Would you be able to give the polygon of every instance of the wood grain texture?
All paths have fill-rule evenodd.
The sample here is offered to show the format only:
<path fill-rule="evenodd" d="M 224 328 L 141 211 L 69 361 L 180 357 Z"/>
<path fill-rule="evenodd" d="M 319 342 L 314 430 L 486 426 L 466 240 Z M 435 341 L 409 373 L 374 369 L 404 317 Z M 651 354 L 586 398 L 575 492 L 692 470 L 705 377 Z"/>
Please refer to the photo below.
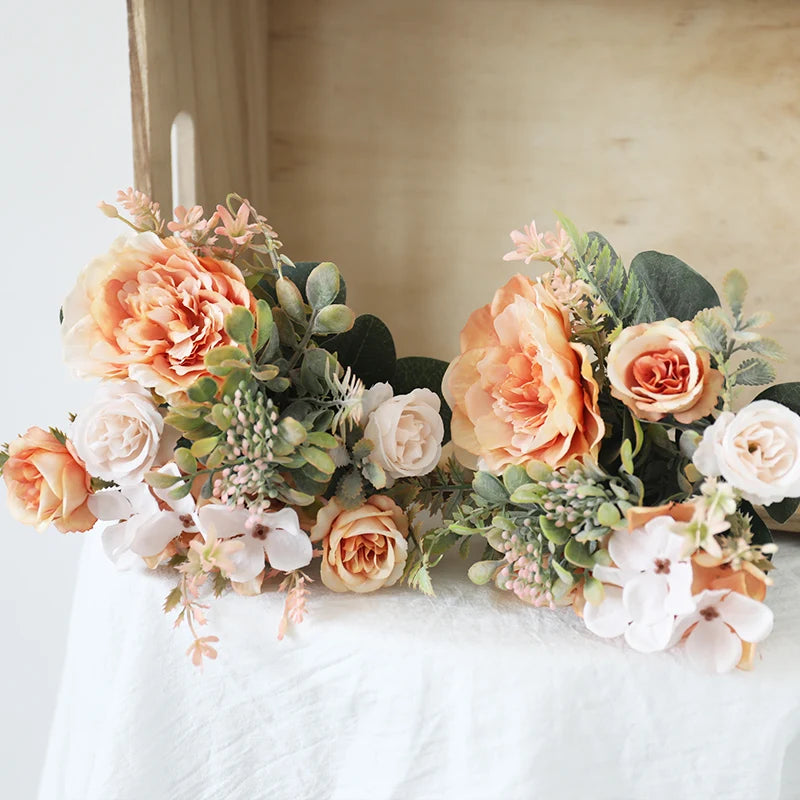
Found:
<path fill-rule="evenodd" d="M 210 205 L 232 188 L 248 196 L 271 218 L 293 259 L 334 259 L 346 275 L 353 307 L 383 316 L 395 334 L 399 352 L 451 358 L 457 351 L 459 331 L 470 311 L 489 301 L 495 289 L 521 266 L 501 261 L 509 246 L 508 231 L 535 219 L 552 227 L 555 209 L 569 214 L 582 228 L 603 231 L 627 262 L 640 250 L 655 249 L 677 255 L 718 284 L 726 270 L 737 266 L 751 278 L 750 309 L 772 309 L 776 321 L 770 332 L 790 351 L 780 379 L 800 378 L 798 213 L 800 178 L 800 4 L 792 0 L 584 0 L 578 4 L 552 0 L 286 0 L 270 2 L 130 0 L 137 181 L 169 207 L 168 126 L 178 109 L 190 110 L 198 126 L 199 200 Z"/>

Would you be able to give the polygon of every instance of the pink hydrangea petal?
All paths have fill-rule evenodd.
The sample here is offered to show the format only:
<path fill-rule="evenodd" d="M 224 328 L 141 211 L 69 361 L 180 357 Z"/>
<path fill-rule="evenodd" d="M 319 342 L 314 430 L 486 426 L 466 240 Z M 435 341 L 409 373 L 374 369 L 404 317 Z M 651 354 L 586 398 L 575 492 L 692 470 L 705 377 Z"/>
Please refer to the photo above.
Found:
<path fill-rule="evenodd" d="M 208 504 L 199 509 L 197 515 L 201 532 L 207 541 L 212 535 L 220 539 L 225 539 L 244 534 L 250 513 L 244 509 L 236 508 L 220 504 Z"/>
<path fill-rule="evenodd" d="M 282 571 L 287 572 L 307 566 L 311 561 L 313 554 L 313 547 L 307 534 L 300 530 L 287 530 L 283 528 L 273 528 L 267 535 L 265 541 L 265 548 L 268 560 L 272 568 Z"/>
<path fill-rule="evenodd" d="M 668 589 L 666 580 L 663 576 L 650 573 L 644 573 L 627 582 L 623 590 L 623 602 L 631 619 L 637 622 L 648 624 L 658 623 L 666 616 L 673 617 L 666 610 L 666 601 L 668 597 Z"/>
<path fill-rule="evenodd" d="M 742 644 L 738 636 L 730 630 L 720 617 L 707 621 L 701 620 L 692 631 L 686 641 L 686 652 L 693 664 L 699 669 L 709 672 L 721 673 L 730 671 L 738 664 L 742 653 Z"/>
<path fill-rule="evenodd" d="M 670 642 L 674 625 L 674 617 L 665 615 L 655 623 L 651 624 L 639 622 L 632 622 L 625 632 L 625 640 L 631 648 L 643 653 L 651 653 L 666 649 Z"/>
<path fill-rule="evenodd" d="M 584 623 L 589 631 L 602 638 L 614 638 L 624 634 L 629 622 L 629 618 L 622 602 L 622 589 L 617 586 L 605 586 L 605 598 L 597 607 L 587 602 L 583 612 Z"/>
<path fill-rule="evenodd" d="M 716 606 L 723 620 L 734 629 L 740 638 L 748 642 L 755 643 L 765 640 L 772 630 L 774 619 L 772 610 L 764 604 L 751 598 L 736 592 L 731 592 Z"/>
<path fill-rule="evenodd" d="M 255 578 L 265 567 L 265 555 L 264 540 L 258 539 L 246 534 L 242 539 L 244 547 L 231 555 L 234 568 L 230 575 L 231 580 L 241 583 L 245 583 Z"/>
<path fill-rule="evenodd" d="M 142 520 L 135 525 L 135 534 L 130 548 L 132 552 L 143 557 L 147 557 L 156 555 L 163 551 L 171 541 L 183 531 L 183 525 L 180 519 L 180 515 L 174 512 L 159 512 Z"/>

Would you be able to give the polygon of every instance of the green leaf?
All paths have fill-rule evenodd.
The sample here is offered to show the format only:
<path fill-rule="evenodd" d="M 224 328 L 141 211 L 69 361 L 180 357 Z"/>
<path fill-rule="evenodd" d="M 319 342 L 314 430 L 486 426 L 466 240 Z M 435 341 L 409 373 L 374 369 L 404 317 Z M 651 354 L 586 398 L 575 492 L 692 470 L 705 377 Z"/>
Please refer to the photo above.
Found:
<path fill-rule="evenodd" d="M 217 389 L 217 384 L 212 378 L 205 376 L 196 381 L 188 390 L 187 394 L 190 399 L 195 402 L 202 403 L 209 401 L 216 395 Z"/>
<path fill-rule="evenodd" d="M 531 505 L 540 503 L 542 499 L 542 485 L 528 482 L 515 488 L 509 498 L 511 502 L 517 505 Z"/>
<path fill-rule="evenodd" d="M 371 483 L 374 488 L 379 490 L 385 488 L 387 480 L 385 472 L 382 467 L 374 462 L 370 461 L 364 465 L 363 470 L 364 477 Z"/>
<path fill-rule="evenodd" d="M 427 388 L 439 396 L 441 403 L 440 414 L 443 420 L 445 432 L 443 444 L 447 443 L 450 439 L 450 425 L 452 413 L 444 398 L 442 387 L 443 378 L 448 366 L 448 362 L 438 359 L 426 357 L 413 356 L 397 359 L 394 377 L 390 380 L 395 395 L 408 394 L 416 388 Z"/>
<path fill-rule="evenodd" d="M 351 469 L 343 475 L 338 484 L 336 494 L 337 499 L 345 509 L 351 509 L 356 508 L 363 504 L 366 498 L 362 476 L 357 470 Z"/>
<path fill-rule="evenodd" d="M 744 343 L 743 348 L 769 359 L 780 361 L 786 359 L 786 353 L 782 346 L 772 338 L 763 337 L 753 341 Z"/>
<path fill-rule="evenodd" d="M 344 367 L 350 367 L 355 375 L 360 378 L 367 388 L 378 382 L 392 382 L 396 369 L 396 353 L 393 338 L 387 326 L 378 318 L 372 315 L 361 315 L 356 318 L 352 328 L 347 332 L 330 338 L 323 343 L 324 349 L 337 354 L 340 364 Z"/>
<path fill-rule="evenodd" d="M 307 434 L 306 441 L 311 445 L 329 450 L 334 448 L 339 444 L 335 437 L 328 433 L 320 431 L 314 431 Z"/>
<path fill-rule="evenodd" d="M 192 475 L 196 473 L 197 469 L 197 460 L 189 449 L 182 447 L 175 450 L 174 457 L 175 462 L 182 472 Z"/>
<path fill-rule="evenodd" d="M 180 476 L 176 476 L 168 474 L 153 471 L 146 474 L 145 479 L 146 483 L 156 489 L 166 489 L 171 487 L 176 483 L 181 480 Z"/>
<path fill-rule="evenodd" d="M 652 322 L 672 317 L 685 321 L 692 320 L 700 310 L 720 306 L 719 297 L 711 284 L 701 275 L 676 257 L 653 251 L 646 251 L 636 256 L 631 265 L 630 272 L 643 284 L 653 308 L 640 307 L 634 318 L 634 322 Z"/>
<path fill-rule="evenodd" d="M 196 458 L 203 458 L 210 454 L 216 447 L 219 441 L 218 435 L 201 439 L 194 442 L 191 447 L 191 454 Z"/>
<path fill-rule="evenodd" d="M 306 310 L 300 290 L 292 281 L 285 277 L 281 277 L 277 279 L 275 287 L 279 304 L 283 311 L 292 319 L 298 322 L 306 322 Z"/>
<path fill-rule="evenodd" d="M 604 588 L 602 583 L 597 579 L 592 576 L 585 577 L 583 592 L 586 599 L 591 605 L 596 606 L 600 605 L 604 598 Z"/>
<path fill-rule="evenodd" d="M 779 523 L 783 523 L 789 520 L 794 514 L 800 506 L 800 498 L 786 498 L 783 500 L 765 507 L 765 509 L 772 519 Z"/>
<path fill-rule="evenodd" d="M 335 472 L 336 466 L 330 455 L 325 451 L 312 446 L 300 446 L 299 451 L 300 455 L 310 464 L 321 472 L 331 476 Z"/>
<path fill-rule="evenodd" d="M 320 262 L 298 262 L 292 266 L 288 266 L 283 269 L 284 273 L 298 288 L 307 302 L 312 305 L 307 293 L 307 282 L 310 275 L 316 267 L 320 265 Z M 339 286 L 337 294 L 330 302 L 342 304 L 346 303 L 346 286 L 344 278 L 339 273 Z"/>
<path fill-rule="evenodd" d="M 256 326 L 258 333 L 257 343 L 255 348 L 258 353 L 267 343 L 272 335 L 273 321 L 272 312 L 269 303 L 262 299 L 259 299 L 256 304 Z"/>
<path fill-rule="evenodd" d="M 368 439 L 362 438 L 352 446 L 351 451 L 353 459 L 357 462 L 367 459 L 374 449 L 374 443 Z"/>
<path fill-rule="evenodd" d="M 695 330 L 702 345 L 711 352 L 717 354 L 725 353 L 728 341 L 728 329 L 720 309 L 716 308 L 700 310 L 693 320 Z"/>
<path fill-rule="evenodd" d="M 569 538 L 564 548 L 564 555 L 567 560 L 574 565 L 588 569 L 593 568 L 595 563 L 587 547 L 573 538 Z"/>
<path fill-rule="evenodd" d="M 226 331 L 233 341 L 242 344 L 251 343 L 253 334 L 255 330 L 255 318 L 248 308 L 240 306 L 235 306 L 225 319 L 224 326 Z"/>
<path fill-rule="evenodd" d="M 800 382 L 788 382 L 774 385 L 760 392 L 756 399 L 759 400 L 771 400 L 785 406 L 797 414 L 800 414 Z"/>
<path fill-rule="evenodd" d="M 251 373 L 254 378 L 260 381 L 267 382 L 273 380 L 279 375 L 280 371 L 278 366 L 271 364 L 267 364 L 257 369 L 253 369 Z"/>
<path fill-rule="evenodd" d="M 494 560 L 492 561 L 480 561 L 473 564 L 469 567 L 468 574 L 470 581 L 477 585 L 484 585 L 490 582 L 493 578 L 498 569 L 505 562 Z"/>
<path fill-rule="evenodd" d="M 743 305 L 745 301 L 748 287 L 746 279 L 742 272 L 737 269 L 733 269 L 727 273 L 723 279 L 723 292 L 727 302 L 736 318 L 740 317 Z"/>
<path fill-rule="evenodd" d="M 322 262 L 313 269 L 308 276 L 305 288 L 305 293 L 309 303 L 314 310 L 319 310 L 329 305 L 334 304 L 339 291 L 340 276 L 338 268 L 331 262 Z"/>
<path fill-rule="evenodd" d="M 355 314 L 348 306 L 341 304 L 332 304 L 321 309 L 318 313 L 314 322 L 313 328 L 313 332 L 318 335 L 332 335 L 345 333 L 351 329 L 355 321 Z"/>
<path fill-rule="evenodd" d="M 502 482 L 495 476 L 487 472 L 480 471 L 475 474 L 472 483 L 473 491 L 489 502 L 498 505 L 503 505 L 508 502 L 509 496 Z"/>
<path fill-rule="evenodd" d="M 766 524 L 756 512 L 752 505 L 747 501 L 741 500 L 739 506 L 739 511 L 751 517 L 751 529 L 753 533 L 752 543 L 758 545 L 768 544 L 773 542 L 772 533 Z"/>
<path fill-rule="evenodd" d="M 163 608 L 164 613 L 170 613 L 178 604 L 181 600 L 182 596 L 181 587 L 177 586 L 171 590 L 164 601 Z"/>
<path fill-rule="evenodd" d="M 735 385 L 758 386 L 772 383 L 776 377 L 776 373 L 775 369 L 772 365 L 760 358 L 750 358 L 742 361 L 737 368 L 732 377 L 733 383 Z"/>
<path fill-rule="evenodd" d="M 530 480 L 524 467 L 520 465 L 509 465 L 503 472 L 502 478 L 505 488 L 512 496 L 515 490 L 522 486 L 530 483 Z"/>
<path fill-rule="evenodd" d="M 285 417 L 278 422 L 279 435 L 289 444 L 296 447 L 300 445 L 306 440 L 307 432 L 304 426 L 292 417 Z"/>
<path fill-rule="evenodd" d="M 539 519 L 539 526 L 542 532 L 547 539 L 557 545 L 562 545 L 570 538 L 570 532 L 565 526 L 557 527 L 555 522 L 542 515 Z"/>
<path fill-rule="evenodd" d="M 224 345 L 213 349 L 207 352 L 204 359 L 206 367 L 215 367 L 220 366 L 229 362 L 233 364 L 239 364 L 243 367 L 248 366 L 249 360 L 246 353 L 237 347 L 230 345 Z"/>

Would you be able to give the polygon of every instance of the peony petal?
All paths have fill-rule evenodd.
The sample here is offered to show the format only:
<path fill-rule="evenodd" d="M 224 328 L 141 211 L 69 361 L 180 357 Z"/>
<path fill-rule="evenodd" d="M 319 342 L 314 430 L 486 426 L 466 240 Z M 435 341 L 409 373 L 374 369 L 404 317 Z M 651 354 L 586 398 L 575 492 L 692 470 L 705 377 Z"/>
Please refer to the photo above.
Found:
<path fill-rule="evenodd" d="M 307 534 L 300 530 L 289 530 L 282 528 L 274 528 L 267 534 L 264 545 L 269 563 L 272 568 L 282 571 L 287 572 L 307 566 L 311 561 L 313 554 L 313 547 Z"/>
<path fill-rule="evenodd" d="M 586 604 L 583 611 L 584 623 L 589 631 L 602 638 L 614 638 L 624 634 L 630 621 L 628 614 L 622 602 L 622 589 L 615 586 L 605 586 L 605 598 L 599 605 L 595 606 L 590 603 Z"/>
<path fill-rule="evenodd" d="M 774 619 L 772 610 L 764 604 L 744 595 L 732 591 L 716 606 L 723 620 L 734 629 L 740 638 L 747 642 L 756 643 L 765 640 L 772 631 Z"/>
<path fill-rule="evenodd" d="M 721 673 L 731 671 L 740 660 L 742 651 L 742 642 L 719 617 L 709 621 L 701 620 L 689 635 L 686 641 L 686 651 L 689 658 L 696 667 L 704 671 Z"/>
<path fill-rule="evenodd" d="M 180 515 L 174 512 L 160 512 L 135 523 L 135 534 L 130 548 L 132 552 L 143 557 L 155 556 L 162 552 L 173 539 L 181 534 L 183 530 L 183 525 L 180 519 Z"/>

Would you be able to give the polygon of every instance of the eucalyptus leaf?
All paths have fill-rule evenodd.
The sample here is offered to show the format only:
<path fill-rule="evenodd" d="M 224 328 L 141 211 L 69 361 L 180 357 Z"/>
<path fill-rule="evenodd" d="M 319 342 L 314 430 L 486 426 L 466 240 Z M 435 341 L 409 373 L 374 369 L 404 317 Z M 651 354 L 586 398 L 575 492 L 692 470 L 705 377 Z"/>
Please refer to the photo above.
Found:
<path fill-rule="evenodd" d="M 306 313 L 305 306 L 301 292 L 293 282 L 285 277 L 281 277 L 277 279 L 275 287 L 279 304 L 283 311 L 293 320 L 299 322 L 306 322 Z"/>
<path fill-rule="evenodd" d="M 676 257 L 654 251 L 646 251 L 636 256 L 631 264 L 630 272 L 637 277 L 647 293 L 650 303 L 642 305 L 634 318 L 634 323 L 651 322 L 673 317 L 685 321 L 692 320 L 700 310 L 720 306 L 720 300 L 712 285 L 700 274 Z"/>
<path fill-rule="evenodd" d="M 224 321 L 225 330 L 233 341 L 242 344 L 251 342 L 253 334 L 255 330 L 255 318 L 248 308 L 236 305 L 226 317 Z"/>
<path fill-rule="evenodd" d="M 267 343 L 272 335 L 273 325 L 273 318 L 271 309 L 269 303 L 262 299 L 259 299 L 256 304 L 256 325 L 258 333 L 256 347 L 256 351 L 260 351 Z"/>
<path fill-rule="evenodd" d="M 340 274 L 336 265 L 331 262 L 322 262 L 315 267 L 308 276 L 305 287 L 305 293 L 309 303 L 313 309 L 318 310 L 334 303 L 339 292 Z"/>
<path fill-rule="evenodd" d="M 758 394 L 756 400 L 771 400 L 787 407 L 795 413 L 800 415 L 800 382 L 789 382 L 771 386 Z"/>
<path fill-rule="evenodd" d="M 345 333 L 351 329 L 355 321 L 355 314 L 348 306 L 341 304 L 332 304 L 323 308 L 318 312 L 313 324 L 313 332 L 318 335 L 332 335 Z"/>
<path fill-rule="evenodd" d="M 323 345 L 326 350 L 337 354 L 340 364 L 344 367 L 350 367 L 354 374 L 358 376 L 367 388 L 378 382 L 391 382 L 394 377 L 396 369 L 396 353 L 393 339 L 388 327 L 378 318 L 369 314 L 358 316 L 350 330 L 345 333 L 332 337 L 324 341 Z"/>
<path fill-rule="evenodd" d="M 786 498 L 783 500 L 765 507 L 766 511 L 772 519 L 779 523 L 784 523 L 790 519 L 800 506 L 800 498 Z"/>
<path fill-rule="evenodd" d="M 502 505 L 508 502 L 509 496 L 502 482 L 496 477 L 490 473 L 484 471 L 480 471 L 475 474 L 472 483 L 473 491 L 489 502 L 498 505 Z"/>
<path fill-rule="evenodd" d="M 307 302 L 312 305 L 307 294 L 307 280 L 315 268 L 319 266 L 321 262 L 298 262 L 283 269 L 284 273 L 298 288 Z M 346 284 L 344 279 L 339 273 L 339 286 L 336 296 L 329 302 L 334 303 L 342 304 L 346 303 Z"/>

